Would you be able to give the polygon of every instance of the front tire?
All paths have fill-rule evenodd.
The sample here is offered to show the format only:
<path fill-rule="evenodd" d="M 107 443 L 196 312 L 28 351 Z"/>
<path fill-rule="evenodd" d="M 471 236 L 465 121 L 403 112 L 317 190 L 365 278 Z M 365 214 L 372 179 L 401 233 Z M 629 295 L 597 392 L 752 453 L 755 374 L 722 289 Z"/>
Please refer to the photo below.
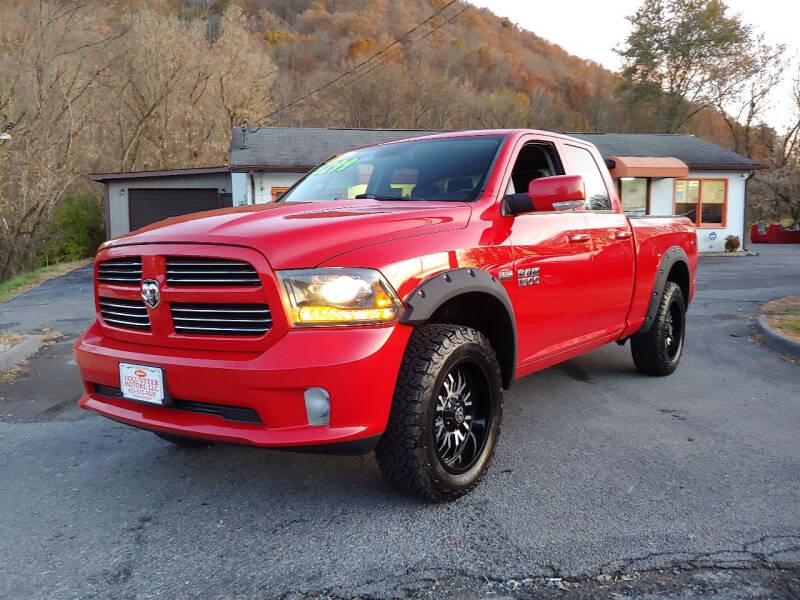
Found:
<path fill-rule="evenodd" d="M 682 355 L 685 333 L 685 314 L 686 310 L 685 301 L 680 287 L 672 282 L 667 282 L 656 314 L 655 321 L 646 333 L 632 335 L 631 340 L 631 347 L 633 359 L 636 367 L 640 373 L 658 376 L 668 375 L 675 371 Z"/>
<path fill-rule="evenodd" d="M 385 478 L 399 490 L 437 502 L 451 501 L 467 493 L 477 485 L 488 469 L 500 430 L 503 404 L 500 370 L 494 350 L 483 334 L 468 327 L 443 324 L 431 324 L 418 327 L 411 335 L 398 376 L 387 428 L 376 448 L 376 458 Z"/>

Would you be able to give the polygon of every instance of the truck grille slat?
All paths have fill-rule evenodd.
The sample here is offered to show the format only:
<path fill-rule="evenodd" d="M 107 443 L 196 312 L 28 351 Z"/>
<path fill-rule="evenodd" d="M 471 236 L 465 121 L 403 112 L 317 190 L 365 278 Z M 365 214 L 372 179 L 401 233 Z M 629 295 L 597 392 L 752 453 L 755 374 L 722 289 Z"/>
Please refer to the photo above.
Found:
<path fill-rule="evenodd" d="M 167 284 L 173 286 L 260 286 L 261 282 L 257 272 L 253 266 L 245 261 L 234 260 L 182 257 L 167 257 L 166 261 L 167 275 Z"/>
<path fill-rule="evenodd" d="M 264 334 L 271 328 L 272 320 L 268 305 L 264 304 L 219 304 L 197 303 L 171 303 L 171 312 L 176 333 L 193 334 L 259 336 Z"/>
<path fill-rule="evenodd" d="M 123 285 L 137 285 L 141 282 L 142 276 L 142 263 L 140 257 L 125 257 L 123 258 L 105 260 L 98 265 L 98 283 L 105 283 Z"/>
<path fill-rule="evenodd" d="M 101 297 L 99 298 L 100 312 L 105 322 L 111 325 L 124 328 L 129 328 L 147 331 L 151 330 L 149 315 L 146 307 L 142 301 L 132 300 L 113 299 Z"/>
<path fill-rule="evenodd" d="M 269 308 L 257 309 L 241 309 L 221 308 L 217 308 L 214 312 L 230 314 L 269 314 L 270 312 Z M 208 310 L 204 308 L 186 308 L 176 304 L 173 307 L 173 312 L 186 313 L 201 312 L 207 314 Z M 226 305 L 217 305 L 221 307 Z"/>

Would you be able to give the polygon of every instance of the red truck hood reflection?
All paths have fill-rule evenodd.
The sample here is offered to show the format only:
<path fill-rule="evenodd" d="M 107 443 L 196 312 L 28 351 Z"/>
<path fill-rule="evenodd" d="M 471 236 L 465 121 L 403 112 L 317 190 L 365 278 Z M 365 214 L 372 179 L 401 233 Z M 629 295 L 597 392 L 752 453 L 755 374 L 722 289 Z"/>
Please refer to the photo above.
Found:
<path fill-rule="evenodd" d="M 389 240 L 450 229 L 460 229 L 467 225 L 471 211 L 469 204 L 450 202 L 348 200 L 316 203 L 281 203 L 211 211 L 172 218 L 143 228 L 112 241 L 109 246 L 158 243 L 198 243 L 231 244 L 253 247 L 265 254 L 274 269 L 313 267 L 336 255 L 362 247 Z"/>

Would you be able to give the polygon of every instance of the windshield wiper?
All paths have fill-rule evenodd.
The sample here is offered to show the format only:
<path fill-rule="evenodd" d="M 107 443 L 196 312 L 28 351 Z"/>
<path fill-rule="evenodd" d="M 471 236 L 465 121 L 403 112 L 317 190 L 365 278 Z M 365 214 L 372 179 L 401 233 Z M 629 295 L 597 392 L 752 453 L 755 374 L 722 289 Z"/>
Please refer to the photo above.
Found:
<path fill-rule="evenodd" d="M 419 200 L 423 200 L 425 199 L 414 197 L 400 197 L 390 196 L 375 194 L 363 193 L 365 194 L 359 194 L 354 197 L 356 199 L 370 199 L 384 201 L 402 201 Z"/>

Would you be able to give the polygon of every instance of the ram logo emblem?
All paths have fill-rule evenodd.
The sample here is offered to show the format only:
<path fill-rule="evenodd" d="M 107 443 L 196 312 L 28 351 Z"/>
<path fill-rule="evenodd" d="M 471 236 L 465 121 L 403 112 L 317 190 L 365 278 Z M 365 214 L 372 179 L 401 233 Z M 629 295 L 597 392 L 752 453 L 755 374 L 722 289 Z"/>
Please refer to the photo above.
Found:
<path fill-rule="evenodd" d="M 141 295 L 145 303 L 151 308 L 156 308 L 160 302 L 160 291 L 159 284 L 153 280 L 146 280 L 142 282 L 141 289 Z"/>

